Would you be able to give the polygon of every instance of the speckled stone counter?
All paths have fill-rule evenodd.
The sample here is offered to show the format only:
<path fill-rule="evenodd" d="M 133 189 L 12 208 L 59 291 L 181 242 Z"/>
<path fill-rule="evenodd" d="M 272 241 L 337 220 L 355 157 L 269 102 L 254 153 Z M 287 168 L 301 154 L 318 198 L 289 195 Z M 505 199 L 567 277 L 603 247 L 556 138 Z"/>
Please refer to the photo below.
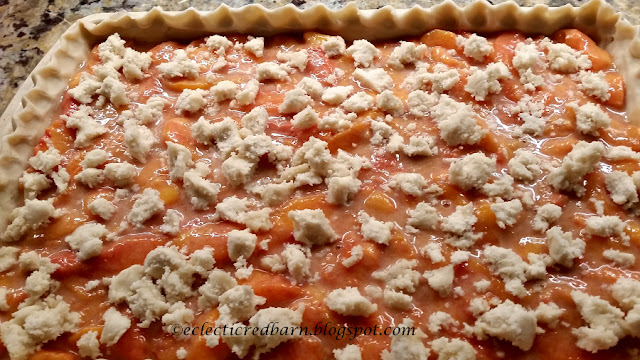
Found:
<path fill-rule="evenodd" d="M 192 7 L 201 10 L 213 10 L 223 3 L 233 7 L 238 7 L 253 3 L 261 4 L 269 9 L 291 3 L 303 9 L 319 2 L 311 0 L 230 0 L 221 2 L 201 0 L 154 0 L 148 1 L 130 0 L 0 0 L 0 114 L 1 114 L 19 86 L 57 39 L 74 21 L 87 15 L 103 12 L 130 11 L 145 11 L 159 5 L 166 10 L 182 10 Z M 406 8 L 415 5 L 429 6 L 442 1 L 434 0 L 418 0 L 412 1 L 392 0 L 388 1 L 378 0 L 356 0 L 356 5 L 363 9 L 374 9 L 389 4 L 399 8 Z M 640 8 L 637 4 L 637 0 L 606 0 L 633 22 L 640 23 Z M 529 6 L 541 3 L 557 6 L 569 3 L 575 5 L 584 4 L 586 0 L 516 0 L 517 4 Z M 346 4 L 348 0 L 331 0 L 323 2 L 330 8 L 339 8 Z M 454 0 L 461 5 L 472 0 Z M 492 0 L 492 4 L 502 2 L 501 0 Z"/>

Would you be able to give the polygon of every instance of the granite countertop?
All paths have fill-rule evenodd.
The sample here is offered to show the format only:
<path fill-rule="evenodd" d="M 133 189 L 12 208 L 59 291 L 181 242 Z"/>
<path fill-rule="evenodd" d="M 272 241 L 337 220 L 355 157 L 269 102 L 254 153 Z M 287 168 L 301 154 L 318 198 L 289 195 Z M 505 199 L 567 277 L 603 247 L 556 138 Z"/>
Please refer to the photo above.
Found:
<path fill-rule="evenodd" d="M 75 21 L 87 15 L 103 12 L 132 11 L 146 11 L 155 6 L 160 6 L 166 10 L 182 10 L 192 7 L 201 10 L 213 10 L 223 2 L 232 7 L 238 7 L 252 3 L 260 4 L 268 8 L 273 8 L 291 3 L 303 9 L 322 1 L 308 0 L 227 0 L 223 1 L 195 0 L 154 0 L 150 1 L 136 0 L 0 0 L 0 114 L 2 113 L 17 89 L 43 56 L 63 32 Z M 388 4 L 401 8 L 411 7 L 416 4 L 426 6 L 441 2 L 440 0 L 355 0 L 356 5 L 363 9 L 375 9 Z M 638 0 L 606 0 L 635 23 L 640 23 L 640 8 L 634 3 Z M 568 3 L 575 5 L 583 4 L 587 0 L 515 0 L 518 4 L 528 6 L 537 4 L 562 5 Z M 338 8 L 347 4 L 348 0 L 330 0 L 323 3 L 331 8 Z M 453 0 L 462 5 L 472 0 Z M 505 0 L 488 0 L 494 4 Z"/>

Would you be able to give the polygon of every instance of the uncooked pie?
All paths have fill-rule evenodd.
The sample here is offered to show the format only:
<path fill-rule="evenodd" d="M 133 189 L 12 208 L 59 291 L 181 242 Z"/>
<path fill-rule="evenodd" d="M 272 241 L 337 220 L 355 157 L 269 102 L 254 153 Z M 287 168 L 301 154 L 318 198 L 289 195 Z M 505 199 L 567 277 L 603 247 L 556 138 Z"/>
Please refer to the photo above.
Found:
<path fill-rule="evenodd" d="M 639 247 L 640 129 L 626 120 L 624 80 L 607 52 L 578 29 L 563 29 L 548 37 L 509 32 L 486 34 L 432 30 L 422 36 L 390 41 L 345 40 L 341 37 L 316 33 L 267 37 L 214 35 L 185 44 L 171 41 L 152 44 L 127 41 L 115 33 L 97 46 L 71 83 L 19 182 L 24 204 L 10 212 L 0 251 L 0 298 L 2 351 L 13 359 L 300 359 L 582 359 L 637 358 L 640 327 Z M 340 337 L 326 329 L 416 329 L 412 331 Z M 311 334 L 250 332 L 272 324 L 325 331 Z M 230 334 L 177 334 L 176 330 L 204 326 L 231 328 Z"/>

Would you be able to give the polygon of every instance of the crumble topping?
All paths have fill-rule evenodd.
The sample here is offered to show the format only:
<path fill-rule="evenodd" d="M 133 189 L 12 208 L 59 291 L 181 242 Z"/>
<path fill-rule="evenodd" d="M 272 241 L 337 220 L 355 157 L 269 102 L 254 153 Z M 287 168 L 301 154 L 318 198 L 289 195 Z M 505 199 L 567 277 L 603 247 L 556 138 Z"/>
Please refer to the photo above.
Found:
<path fill-rule="evenodd" d="M 397 324 L 395 333 L 377 338 L 381 359 L 472 359 L 529 350 L 544 352 L 541 345 L 557 334 L 568 352 L 635 349 L 621 339 L 640 337 L 640 283 L 637 278 L 639 155 L 618 100 L 621 95 L 611 79 L 618 75 L 612 65 L 602 65 L 586 35 L 582 47 L 563 37 L 583 36 L 570 29 L 549 38 L 527 38 L 518 34 L 479 35 L 435 30 L 416 40 L 379 43 L 308 33 L 299 38 L 214 35 L 187 45 L 168 43 L 149 49 L 125 42 L 116 34 L 108 38 L 71 84 L 63 107 L 19 178 L 25 204 L 13 210 L 1 238 L 16 245 L 0 247 L 0 271 L 6 277 L 25 277 L 20 286 L 9 282 L 0 285 L 1 339 L 11 358 L 23 359 L 55 350 L 60 336 L 68 332 L 72 351 L 85 358 L 111 357 L 138 335 L 163 344 L 179 360 L 210 351 L 242 358 L 278 356 L 299 348 L 307 351 L 308 339 L 290 332 L 267 335 L 249 332 L 250 326 L 309 327 L 317 319 L 352 325 L 375 320 L 383 326 Z M 367 334 L 348 344 L 323 348 L 322 356 L 350 360 L 371 356 Z M 203 319 L 239 332 L 204 335 L 190 339 L 171 332 L 175 326 L 195 326 Z M 78 311 L 79 298 L 100 312 Z M 79 287 L 67 282 L 81 276 Z M 312 341 L 325 345 L 322 334 Z"/>

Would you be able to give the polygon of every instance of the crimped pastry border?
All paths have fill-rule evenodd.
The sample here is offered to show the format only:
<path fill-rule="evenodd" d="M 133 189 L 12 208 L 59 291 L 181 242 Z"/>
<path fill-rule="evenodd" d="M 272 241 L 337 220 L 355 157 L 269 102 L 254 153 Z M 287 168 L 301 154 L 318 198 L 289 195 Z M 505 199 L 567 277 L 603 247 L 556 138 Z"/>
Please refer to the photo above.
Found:
<path fill-rule="evenodd" d="M 571 27 L 577 28 L 591 36 L 610 52 L 627 85 L 627 100 L 640 97 L 640 38 L 637 27 L 620 18 L 613 8 L 602 0 L 593 0 L 579 7 L 570 6 L 554 7 L 539 5 L 532 7 L 521 7 L 512 2 L 493 5 L 483 1 L 476 1 L 462 8 L 449 0 L 429 8 L 416 6 L 409 9 L 395 9 L 389 6 L 376 10 L 360 10 L 352 3 L 339 10 L 331 10 L 319 4 L 303 11 L 292 5 L 270 10 L 256 4 L 233 8 L 223 5 L 213 11 L 199 11 L 192 9 L 179 12 L 170 12 L 155 8 L 148 12 L 125 12 L 91 15 L 77 21 L 61 37 L 43 58 L 20 88 L 0 119 L 0 233 L 6 228 L 10 212 L 23 203 L 18 181 L 37 143 L 52 120 L 49 115 L 57 108 L 69 81 L 87 58 L 93 46 L 115 32 L 127 39 L 149 42 L 192 39 L 216 33 L 244 33 L 261 36 L 312 30 L 341 35 L 348 40 L 363 38 L 371 40 L 417 35 L 436 28 L 482 32 L 494 32 L 512 30 L 533 34 L 550 34 L 559 29 Z M 630 121 L 640 125 L 640 105 L 627 101 Z"/>

